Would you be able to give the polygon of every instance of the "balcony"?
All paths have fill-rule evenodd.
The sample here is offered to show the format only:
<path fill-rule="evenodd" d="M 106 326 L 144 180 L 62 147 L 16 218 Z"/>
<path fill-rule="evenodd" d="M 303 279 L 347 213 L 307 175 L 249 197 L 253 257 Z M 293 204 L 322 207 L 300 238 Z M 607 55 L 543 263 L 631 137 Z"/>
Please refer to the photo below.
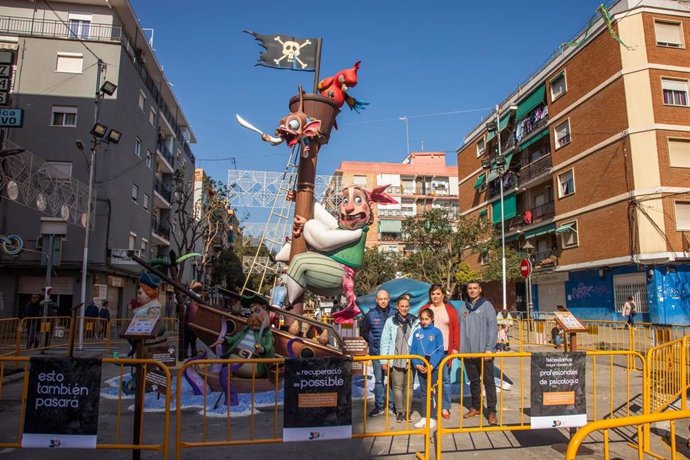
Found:
<path fill-rule="evenodd" d="M 159 171 L 164 174 L 170 174 L 174 173 L 174 156 L 163 142 L 158 142 L 156 147 L 157 157 L 157 162 L 159 165 Z"/>
<path fill-rule="evenodd" d="M 523 215 L 525 224 L 532 224 L 537 223 L 545 219 L 555 216 L 555 201 L 550 201 L 539 206 L 534 207 L 524 212 Z"/>
<path fill-rule="evenodd" d="M 10 35 L 23 35 L 65 39 L 75 39 L 96 41 L 119 42 L 126 40 L 123 34 L 123 30 L 121 26 L 114 26 L 110 24 L 105 24 L 89 23 L 80 27 L 67 22 L 58 20 L 36 19 L 21 17 L 0 16 L 0 33 Z"/>
<path fill-rule="evenodd" d="M 403 210 L 397 209 L 379 209 L 378 216 L 381 218 L 399 218 L 403 216 L 402 211 Z"/>
<path fill-rule="evenodd" d="M 541 157 L 535 161 L 523 166 L 522 167 L 519 172 L 519 182 L 523 184 L 538 177 L 551 172 L 552 166 L 552 158 L 550 153 Z"/>
<path fill-rule="evenodd" d="M 532 254 L 530 258 L 532 264 L 535 269 L 547 269 L 552 268 L 558 266 L 558 258 L 554 251 L 544 251 L 542 252 L 537 252 Z"/>
<path fill-rule="evenodd" d="M 171 201 L 172 197 L 172 191 L 166 186 L 158 179 L 154 179 L 154 207 L 167 209 L 170 208 Z"/>
<path fill-rule="evenodd" d="M 152 220 L 152 235 L 155 240 L 157 244 L 166 246 L 170 245 L 170 228 L 166 225 L 162 224 L 158 219 L 154 218 Z"/>

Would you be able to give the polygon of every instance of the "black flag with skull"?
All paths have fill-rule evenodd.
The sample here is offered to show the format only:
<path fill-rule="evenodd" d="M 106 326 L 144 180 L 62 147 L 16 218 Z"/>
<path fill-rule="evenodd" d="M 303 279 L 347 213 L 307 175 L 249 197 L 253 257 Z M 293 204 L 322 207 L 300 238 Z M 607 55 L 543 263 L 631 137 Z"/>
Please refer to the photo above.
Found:
<path fill-rule="evenodd" d="M 302 71 L 315 71 L 317 60 L 317 44 L 320 39 L 316 38 L 301 39 L 296 37 L 285 35 L 263 35 L 245 29 L 245 32 L 253 36 L 265 50 L 260 55 L 256 65 L 260 65 L 269 67 Z"/>

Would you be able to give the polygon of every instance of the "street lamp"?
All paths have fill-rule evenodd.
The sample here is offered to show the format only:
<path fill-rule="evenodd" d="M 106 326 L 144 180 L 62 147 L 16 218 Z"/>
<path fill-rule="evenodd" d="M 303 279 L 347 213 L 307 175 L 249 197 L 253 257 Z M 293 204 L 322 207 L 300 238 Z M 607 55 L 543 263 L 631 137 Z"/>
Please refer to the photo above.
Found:
<path fill-rule="evenodd" d="M 89 234 L 92 208 L 91 207 L 95 167 L 96 154 L 98 146 L 101 142 L 112 143 L 117 144 L 120 140 L 122 133 L 116 130 L 110 129 L 105 125 L 99 122 L 100 104 L 105 94 L 112 96 L 118 86 L 106 80 L 101 86 L 100 80 L 102 72 L 106 69 L 103 61 L 99 59 L 98 62 L 95 100 L 94 125 L 90 131 L 91 137 L 88 190 L 86 210 L 83 223 L 85 230 L 83 249 L 83 255 L 81 279 L 81 303 L 78 346 L 79 350 L 83 350 L 84 324 L 85 309 L 87 304 L 86 294 L 88 266 Z M 76 140 L 75 143 L 77 148 L 85 155 L 85 146 L 83 140 Z"/>
<path fill-rule="evenodd" d="M 532 283 L 531 281 L 532 265 L 531 256 L 534 249 L 534 246 L 527 241 L 522 248 L 527 254 L 527 259 L 529 263 L 529 271 L 528 275 L 525 279 L 526 287 L 525 291 L 527 306 L 527 311 L 528 319 L 531 319 L 533 315 Z"/>
<path fill-rule="evenodd" d="M 404 116 L 399 117 L 399 121 L 400 120 L 405 122 L 406 134 L 406 141 L 407 153 L 405 154 L 409 155 L 410 151 L 409 136 L 409 122 L 408 117 L 404 115 Z"/>

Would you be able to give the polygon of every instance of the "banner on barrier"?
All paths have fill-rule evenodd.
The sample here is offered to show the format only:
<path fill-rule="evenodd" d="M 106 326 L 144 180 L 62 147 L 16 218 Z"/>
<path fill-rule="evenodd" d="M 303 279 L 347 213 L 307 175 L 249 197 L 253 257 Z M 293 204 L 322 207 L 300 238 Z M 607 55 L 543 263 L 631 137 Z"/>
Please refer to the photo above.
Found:
<path fill-rule="evenodd" d="M 558 428 L 583 426 L 587 423 L 585 378 L 586 366 L 586 353 L 579 352 L 575 353 L 532 353 L 531 362 L 531 407 L 530 412 L 532 428 Z"/>
<path fill-rule="evenodd" d="M 29 378 L 22 443 L 22 448 L 96 448 L 100 393 L 101 369 L 101 359 L 83 359 L 32 357 L 30 361 Z"/>
<path fill-rule="evenodd" d="M 347 439 L 352 438 L 352 362 L 350 358 L 328 358 L 288 359 L 285 363 L 284 396 L 284 419 L 283 438 L 285 442 L 293 441 Z"/>

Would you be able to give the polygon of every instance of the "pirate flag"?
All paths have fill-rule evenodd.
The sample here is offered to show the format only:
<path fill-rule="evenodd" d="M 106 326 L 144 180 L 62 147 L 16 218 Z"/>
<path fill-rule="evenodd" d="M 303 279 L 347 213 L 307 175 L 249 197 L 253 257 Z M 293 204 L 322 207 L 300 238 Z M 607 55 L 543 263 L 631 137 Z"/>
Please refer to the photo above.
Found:
<path fill-rule="evenodd" d="M 256 65 L 260 65 L 269 67 L 302 71 L 315 71 L 317 56 L 317 43 L 321 40 L 317 38 L 312 38 L 302 39 L 286 35 L 263 35 L 248 30 L 243 31 L 253 36 L 265 50 L 260 55 Z"/>

